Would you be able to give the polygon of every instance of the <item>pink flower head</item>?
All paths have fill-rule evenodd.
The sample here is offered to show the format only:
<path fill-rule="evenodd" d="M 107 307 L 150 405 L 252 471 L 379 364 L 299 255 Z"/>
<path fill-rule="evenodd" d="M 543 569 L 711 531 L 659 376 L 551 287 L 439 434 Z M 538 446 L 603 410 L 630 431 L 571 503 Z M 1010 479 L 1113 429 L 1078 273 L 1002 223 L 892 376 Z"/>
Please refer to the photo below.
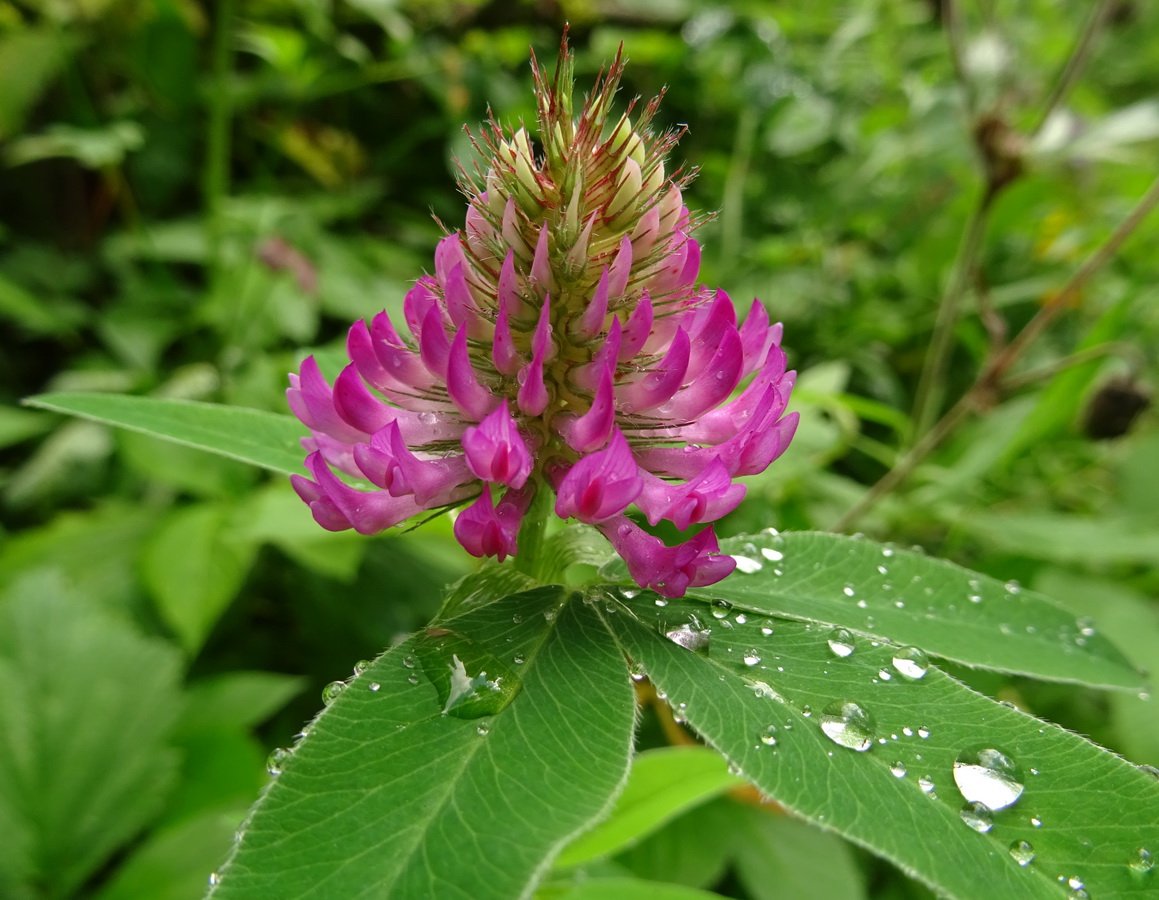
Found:
<path fill-rule="evenodd" d="M 289 405 L 309 428 L 307 468 L 313 477 L 294 476 L 294 487 L 324 528 L 375 533 L 428 510 L 462 506 L 453 531 L 470 554 L 503 558 L 517 554 L 520 525 L 538 492 L 554 491 L 556 515 L 594 525 L 610 540 L 637 582 L 670 597 L 724 579 L 736 564 L 720 553 L 711 524 L 739 505 L 746 489 L 732 479 L 761 472 L 787 448 L 798 416 L 785 413 L 795 373 L 785 371 L 780 325 L 771 325 L 764 305 L 755 301 L 742 323 L 728 293 L 697 285 L 701 249 L 692 235 L 698 223 L 683 204 L 684 179 L 667 175 L 664 158 L 680 135 L 650 131 L 658 100 L 613 120 L 610 109 L 623 68 L 620 58 L 601 76 L 576 119 L 571 117 L 571 57 L 565 46 L 554 79 L 535 66 L 539 145 L 522 129 L 507 133 L 493 120 L 474 141 L 487 163 L 460 183 L 469 200 L 465 228 L 441 239 L 434 256 L 434 273 L 422 276 L 404 298 L 401 330 L 384 311 L 353 325 L 346 340 L 350 363 L 330 385 L 311 357 L 290 380 Z M 696 536 L 672 548 L 645 532 L 625 515 L 633 503 L 653 526 L 666 519 L 681 530 L 708 523 Z M 372 484 L 369 491 L 352 486 L 343 476 Z"/>

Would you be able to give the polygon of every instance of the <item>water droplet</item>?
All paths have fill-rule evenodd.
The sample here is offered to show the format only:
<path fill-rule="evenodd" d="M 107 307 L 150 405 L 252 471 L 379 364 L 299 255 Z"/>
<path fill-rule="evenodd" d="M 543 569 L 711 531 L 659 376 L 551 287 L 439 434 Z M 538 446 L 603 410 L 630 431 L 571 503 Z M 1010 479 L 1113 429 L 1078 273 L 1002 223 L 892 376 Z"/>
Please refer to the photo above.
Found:
<path fill-rule="evenodd" d="M 745 665 L 750 667 L 758 665 L 761 661 L 761 657 L 755 649 L 745 650 L 742 658 Z"/>
<path fill-rule="evenodd" d="M 868 751 L 873 746 L 875 722 L 872 715 L 856 703 L 848 701 L 836 701 L 823 708 L 819 721 L 822 732 L 833 741 L 841 746 L 860 752 Z"/>
<path fill-rule="evenodd" d="M 292 751 L 282 748 L 276 748 L 267 756 L 266 769 L 269 774 L 275 776 L 282 774 L 285 763 L 292 755 Z"/>
<path fill-rule="evenodd" d="M 894 544 L 885 544 L 880 554 L 884 557 L 889 558 L 893 556 L 895 552 Z"/>
<path fill-rule="evenodd" d="M 1007 581 L 1004 586 L 1007 592 L 1013 595 L 1020 594 L 1022 589 L 1020 583 L 1016 580 Z"/>
<path fill-rule="evenodd" d="M 1093 637 L 1097 633 L 1093 620 L 1088 617 L 1082 617 L 1077 620 L 1076 623 L 1082 636 L 1087 637 Z"/>
<path fill-rule="evenodd" d="M 777 727 L 774 725 L 769 725 L 764 731 L 759 734 L 759 739 L 761 743 L 767 746 L 773 746 L 777 744 L 777 735 L 776 737 Z"/>
<path fill-rule="evenodd" d="M 524 620 L 524 616 L 521 614 L 515 613 L 517 614 L 513 614 L 512 619 L 513 624 L 521 624 Z"/>
<path fill-rule="evenodd" d="M 932 779 L 927 775 L 923 775 L 918 780 L 918 785 L 923 792 L 927 794 L 933 794 L 936 786 Z"/>
<path fill-rule="evenodd" d="M 835 656 L 843 658 L 851 655 L 856 650 L 856 643 L 852 634 L 847 630 L 843 628 L 835 628 L 830 632 L 827 642 L 830 650 Z"/>
<path fill-rule="evenodd" d="M 1043 823 L 1041 819 L 1036 816 L 1032 816 L 1029 821 L 1032 826 L 1036 828 L 1041 828 Z"/>
<path fill-rule="evenodd" d="M 865 609 L 868 607 L 868 602 L 864 599 L 859 599 L 856 604 L 858 608 Z"/>
<path fill-rule="evenodd" d="M 1000 751 L 992 748 L 971 748 L 960 753 L 953 764 L 953 776 L 960 792 L 967 801 L 984 803 L 990 810 L 1001 810 L 1013 805 L 1020 797 L 1024 789 L 1021 769 L 1013 759 Z"/>
<path fill-rule="evenodd" d="M 760 552 L 765 559 L 775 562 L 783 560 L 784 554 L 780 551 L 770 548 L 762 548 Z"/>
<path fill-rule="evenodd" d="M 743 556 L 738 555 L 732 557 L 736 564 L 736 569 L 743 574 L 752 574 L 758 572 L 763 569 L 763 564 L 758 560 Z"/>
<path fill-rule="evenodd" d="M 968 598 L 970 603 L 979 604 L 982 602 L 983 598 L 978 594 L 970 594 Z"/>
<path fill-rule="evenodd" d="M 322 698 L 324 705 L 328 706 L 334 702 L 342 692 L 346 691 L 347 685 L 345 681 L 333 681 L 324 687 L 322 694 Z"/>
<path fill-rule="evenodd" d="M 912 728 L 908 726 L 904 726 L 902 730 L 903 735 L 908 737 L 912 737 L 914 733 Z"/>
<path fill-rule="evenodd" d="M 497 713 L 507 706 L 521 690 L 522 682 L 506 664 L 462 634 L 440 628 L 428 630 L 420 639 L 416 649 L 424 672 L 438 693 L 442 714 L 469 719 Z"/>
<path fill-rule="evenodd" d="M 368 686 L 369 690 L 375 692 L 379 691 L 381 686 L 379 682 L 371 682 Z"/>
<path fill-rule="evenodd" d="M 911 680 L 918 680 L 925 676 L 929 668 L 929 661 L 925 652 L 916 647 L 911 646 L 901 648 L 894 653 L 892 660 L 893 667 L 905 677 Z"/>
<path fill-rule="evenodd" d="M 926 739 L 930 737 L 930 731 L 927 727 L 923 726 L 919 726 L 917 730 L 917 736 L 921 739 Z"/>
<path fill-rule="evenodd" d="M 805 718 L 811 717 L 812 713 L 812 709 L 810 705 L 806 704 L 801 708 L 801 713 Z"/>
<path fill-rule="evenodd" d="M 739 625 L 743 625 L 747 623 L 747 616 L 743 613 L 739 613 L 734 616 L 734 622 Z"/>
<path fill-rule="evenodd" d="M 215 871 L 210 873 L 208 880 L 208 884 L 212 887 L 218 886 L 221 882 L 221 875 Z"/>
<path fill-rule="evenodd" d="M 371 666 L 372 662 L 369 660 L 360 660 L 353 666 L 353 672 L 354 676 L 360 676 Z"/>
<path fill-rule="evenodd" d="M 512 658 L 512 662 L 517 665 L 521 665 L 525 662 L 525 658 L 522 654 L 517 654 Z"/>
<path fill-rule="evenodd" d="M 486 736 L 489 732 L 490 728 L 490 724 L 484 721 L 478 724 L 476 728 L 476 732 L 481 736 Z"/>
<path fill-rule="evenodd" d="M 714 619 L 722 620 L 726 618 L 730 613 L 732 609 L 732 604 L 725 600 L 721 599 L 711 601 L 711 613 Z"/>
<path fill-rule="evenodd" d="M 632 680 L 637 682 L 644 680 L 647 676 L 646 668 L 643 663 L 637 662 L 632 662 L 629 666 L 629 673 Z"/>
<path fill-rule="evenodd" d="M 843 594 L 848 597 L 853 597 L 855 593 L 854 585 L 850 583 L 846 583 L 842 590 Z"/>
<path fill-rule="evenodd" d="M 876 567 L 879 574 L 884 575 L 882 576 L 888 575 L 888 567 L 881 565 Z"/>
<path fill-rule="evenodd" d="M 785 702 L 784 697 L 777 692 L 772 686 L 765 682 L 745 679 L 744 683 L 747 688 L 753 691 L 758 698 L 764 699 L 768 699 L 783 703 Z"/>
<path fill-rule="evenodd" d="M 416 685 L 420 682 L 417 675 L 409 675 L 406 680 L 410 685 Z"/>
<path fill-rule="evenodd" d="M 770 636 L 775 632 L 773 621 L 767 620 L 761 624 L 760 629 L 761 634 L 765 636 Z"/>
<path fill-rule="evenodd" d="M 963 822 L 972 829 L 981 833 L 988 833 L 993 827 L 993 817 L 990 808 L 981 802 L 969 802 L 961 809 L 959 814 Z"/>
<path fill-rule="evenodd" d="M 620 593 L 623 598 L 631 600 L 638 596 L 642 592 L 638 589 L 628 588 L 621 588 Z"/>
<path fill-rule="evenodd" d="M 1083 887 L 1071 889 L 1067 896 L 1067 900 L 1091 900 L 1091 895 Z"/>
<path fill-rule="evenodd" d="M 1128 864 L 1129 868 L 1134 875 L 1139 876 L 1145 876 L 1149 875 L 1154 871 L 1155 863 L 1152 853 L 1145 848 L 1139 848 Z"/>
<path fill-rule="evenodd" d="M 907 769 L 904 763 L 900 761 L 895 761 L 890 766 L 890 772 L 897 778 L 904 778 L 907 774 Z"/>
<path fill-rule="evenodd" d="M 686 649 L 699 653 L 703 655 L 708 653 L 711 639 L 711 630 L 699 628 L 691 624 L 685 623 L 675 628 L 665 631 L 665 636 L 670 640 Z"/>
<path fill-rule="evenodd" d="M 661 597 L 656 597 L 653 603 L 658 607 L 666 607 L 669 603 L 669 599 Z"/>
<path fill-rule="evenodd" d="M 410 669 L 415 667 L 416 661 L 413 656 L 407 656 L 402 659 L 402 665 L 406 668 Z"/>
<path fill-rule="evenodd" d="M 1027 840 L 1016 840 L 1010 844 L 1009 851 L 1010 855 L 1021 867 L 1025 867 L 1034 861 L 1036 854 L 1032 845 Z"/>
<path fill-rule="evenodd" d="M 888 681 L 892 679 L 892 674 L 888 670 L 884 668 L 878 671 L 878 678 L 883 681 Z"/>

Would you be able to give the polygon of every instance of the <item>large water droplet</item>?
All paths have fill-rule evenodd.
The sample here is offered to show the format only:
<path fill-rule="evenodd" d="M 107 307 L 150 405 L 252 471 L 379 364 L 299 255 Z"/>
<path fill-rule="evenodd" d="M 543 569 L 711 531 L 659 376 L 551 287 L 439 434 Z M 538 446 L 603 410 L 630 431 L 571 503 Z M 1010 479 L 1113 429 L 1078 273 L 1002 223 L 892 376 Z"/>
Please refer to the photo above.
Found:
<path fill-rule="evenodd" d="M 266 764 L 266 768 L 268 773 L 275 776 L 282 774 L 285 763 L 292 755 L 292 751 L 282 748 L 275 748 L 268 756 Z"/>
<path fill-rule="evenodd" d="M 776 562 L 783 560 L 784 555 L 781 551 L 766 547 L 761 549 L 761 555 L 767 560 Z"/>
<path fill-rule="evenodd" d="M 990 810 L 1001 810 L 1013 805 L 1020 797 L 1024 789 L 1021 769 L 1013 759 L 1000 751 L 992 748 L 973 748 L 962 751 L 953 764 L 953 776 L 960 792 L 967 801 L 984 803 Z"/>
<path fill-rule="evenodd" d="M 1155 868 L 1155 862 L 1152 853 L 1145 848 L 1139 848 L 1128 864 L 1129 868 L 1134 875 L 1139 876 L 1148 876 L 1152 874 Z"/>
<path fill-rule="evenodd" d="M 906 678 L 916 680 L 923 678 L 929 669 L 929 661 L 925 652 L 918 648 L 910 646 L 899 649 L 894 654 L 892 660 L 893 667 Z"/>
<path fill-rule="evenodd" d="M 761 661 L 761 657 L 756 649 L 751 649 L 744 651 L 742 658 L 745 665 L 750 667 L 758 665 Z"/>
<path fill-rule="evenodd" d="M 743 574 L 752 574 L 763 570 L 763 563 L 758 560 L 745 556 L 737 555 L 732 557 L 736 564 L 737 571 Z"/>
<path fill-rule="evenodd" d="M 325 686 L 322 692 L 322 698 L 323 702 L 327 707 L 331 704 L 346 690 L 347 686 L 346 682 L 342 681 L 333 681 Z"/>
<path fill-rule="evenodd" d="M 360 660 L 353 666 L 353 672 L 355 676 L 359 676 L 365 672 L 370 667 L 372 663 L 370 660 Z"/>
<path fill-rule="evenodd" d="M 468 719 L 495 714 L 505 708 L 521 690 L 522 682 L 507 665 L 462 634 L 444 629 L 428 629 L 415 646 L 423 670 L 438 692 L 443 714 Z"/>
<path fill-rule="evenodd" d="M 992 812 L 988 806 L 979 802 L 968 802 L 960 811 L 960 817 L 965 824 L 972 829 L 981 833 L 989 832 L 994 826 Z"/>
<path fill-rule="evenodd" d="M 677 644 L 687 649 L 703 655 L 708 653 L 711 640 L 711 630 L 703 628 L 699 628 L 688 622 L 674 628 L 668 629 L 664 633 L 667 638 Z"/>
<path fill-rule="evenodd" d="M 835 656 L 843 658 L 851 655 L 856 650 L 856 642 L 851 632 L 843 628 L 834 628 L 829 635 L 827 641 L 830 650 Z"/>
<path fill-rule="evenodd" d="M 873 716 L 858 704 L 848 701 L 836 701 L 826 706 L 819 716 L 819 722 L 822 732 L 833 741 L 841 746 L 860 752 L 868 751 L 873 746 L 875 723 Z"/>
<path fill-rule="evenodd" d="M 732 609 L 732 604 L 725 600 L 721 599 L 717 599 L 712 601 L 710 605 L 712 617 L 716 619 L 722 620 L 728 617 Z"/>
<path fill-rule="evenodd" d="M 1025 840 L 1017 840 L 1012 842 L 1009 848 L 1010 855 L 1021 867 L 1025 867 L 1029 865 L 1034 861 L 1036 854 L 1031 843 Z"/>

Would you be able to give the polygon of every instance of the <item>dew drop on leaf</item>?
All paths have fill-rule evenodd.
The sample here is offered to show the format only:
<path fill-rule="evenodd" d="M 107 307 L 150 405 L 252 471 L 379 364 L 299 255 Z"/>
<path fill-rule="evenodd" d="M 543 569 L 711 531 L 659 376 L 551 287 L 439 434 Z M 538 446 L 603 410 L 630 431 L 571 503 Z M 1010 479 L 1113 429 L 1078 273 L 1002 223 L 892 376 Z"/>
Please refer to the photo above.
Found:
<path fill-rule="evenodd" d="M 737 571 L 743 574 L 752 574 L 763 570 L 763 563 L 758 560 L 745 556 L 737 555 L 732 557 L 736 564 Z"/>
<path fill-rule="evenodd" d="M 1025 840 L 1016 840 L 1010 844 L 1009 851 L 1010 855 L 1021 867 L 1025 867 L 1034 861 L 1036 854 L 1034 849 L 1031 843 Z"/>
<path fill-rule="evenodd" d="M 856 650 L 856 643 L 852 633 L 843 628 L 835 628 L 830 633 L 827 640 L 828 646 L 833 655 L 842 658 L 850 656 Z"/>
<path fill-rule="evenodd" d="M 890 772 L 897 778 L 904 778 L 907 774 L 907 768 L 903 762 L 899 761 L 896 761 L 890 765 Z"/>
<path fill-rule="evenodd" d="M 1011 757 L 994 748 L 973 748 L 962 751 L 953 764 L 953 776 L 960 792 L 967 801 L 984 803 L 991 810 L 1005 809 L 1018 801 L 1024 789 L 1021 768 Z"/>
<path fill-rule="evenodd" d="M 829 739 L 841 746 L 860 752 L 868 751 L 873 745 L 874 739 L 875 720 L 869 712 L 856 703 L 849 701 L 835 701 L 824 708 L 819 717 L 820 728 Z"/>
<path fill-rule="evenodd" d="M 369 690 L 375 692 L 379 691 L 381 686 L 379 682 L 371 682 L 368 686 Z"/>
<path fill-rule="evenodd" d="M 761 549 L 761 555 L 767 560 L 776 562 L 783 560 L 784 554 L 778 550 L 766 547 Z"/>
<path fill-rule="evenodd" d="M 333 681 L 325 686 L 322 692 L 322 697 L 323 703 L 327 706 L 331 705 L 347 688 L 346 682 L 342 681 Z"/>
<path fill-rule="evenodd" d="M 932 779 L 927 775 L 924 775 L 919 778 L 918 783 L 919 787 L 924 793 L 931 794 L 934 792 L 936 786 Z"/>
<path fill-rule="evenodd" d="M 353 672 L 354 676 L 361 676 L 371 665 L 371 660 L 360 660 L 353 666 Z"/>
<path fill-rule="evenodd" d="M 909 646 L 901 648 L 894 653 L 892 660 L 893 667 L 902 675 L 908 679 L 917 680 L 925 676 L 929 668 L 929 661 L 925 652 L 916 647 Z"/>
<path fill-rule="evenodd" d="M 761 661 L 761 658 L 758 652 L 754 648 L 744 651 L 742 658 L 745 665 L 750 667 L 758 665 Z"/>
<path fill-rule="evenodd" d="M 1139 876 L 1148 876 L 1152 874 L 1155 868 L 1155 862 L 1152 853 L 1145 848 L 1140 847 L 1137 851 L 1128 864 L 1129 868 L 1134 875 Z"/>
<path fill-rule="evenodd" d="M 759 738 L 760 742 L 767 746 L 773 746 L 777 744 L 777 727 L 774 725 L 769 725 L 765 730 L 760 733 Z"/>
<path fill-rule="evenodd" d="M 267 772 L 271 775 L 276 776 L 281 774 L 286 761 L 292 756 L 292 751 L 282 748 L 276 748 L 267 756 L 266 766 Z"/>
<path fill-rule="evenodd" d="M 670 640 L 682 647 L 703 655 L 708 655 L 711 639 L 711 630 L 702 628 L 698 628 L 691 624 L 686 623 L 677 627 L 665 630 L 664 635 Z"/>
<path fill-rule="evenodd" d="M 983 803 L 974 801 L 963 806 L 959 814 L 963 822 L 973 830 L 982 833 L 989 832 L 993 827 L 993 818 L 991 809 Z"/>
<path fill-rule="evenodd" d="M 726 619 L 732 609 L 732 604 L 725 600 L 721 599 L 711 601 L 711 613 L 714 618 L 720 620 Z"/>
<path fill-rule="evenodd" d="M 467 719 L 496 714 L 506 707 L 520 691 L 522 682 L 507 665 L 464 635 L 441 628 L 430 629 L 421 636 L 415 648 L 424 672 L 437 690 L 442 714 Z"/>

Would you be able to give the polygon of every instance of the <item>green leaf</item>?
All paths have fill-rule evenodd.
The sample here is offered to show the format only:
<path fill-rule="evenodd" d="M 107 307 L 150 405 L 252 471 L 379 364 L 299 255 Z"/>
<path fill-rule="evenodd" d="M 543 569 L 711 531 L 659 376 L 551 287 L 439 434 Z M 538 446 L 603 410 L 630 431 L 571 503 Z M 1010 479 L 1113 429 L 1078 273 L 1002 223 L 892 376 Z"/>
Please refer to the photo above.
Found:
<path fill-rule="evenodd" d="M 955 564 L 867 540 L 820 533 L 804 532 L 742 536 L 721 542 L 722 551 L 738 558 L 738 571 L 717 585 L 689 590 L 689 594 L 703 599 L 719 598 L 761 612 L 844 626 L 867 636 L 881 636 L 900 643 L 917 645 L 930 653 L 969 665 L 1069 683 L 1138 689 L 1142 680 L 1126 658 L 1102 635 L 1086 635 L 1073 615 L 1041 595 L 962 568 Z"/>
<path fill-rule="evenodd" d="M 161 616 L 173 630 L 188 653 L 195 655 L 216 622 L 242 585 L 256 551 L 255 545 L 236 539 L 231 525 L 232 505 L 202 504 L 173 511 L 161 524 L 157 533 L 145 547 L 142 562 L 144 580 L 156 599 Z"/>
<path fill-rule="evenodd" d="M 247 729 L 262 723 L 302 691 L 305 683 L 303 678 L 272 672 L 254 672 L 236 671 L 201 679 L 187 687 L 185 701 L 178 724 L 178 731 L 184 733 L 225 727 Z"/>
<path fill-rule="evenodd" d="M 111 882 L 95 896 L 97 900 L 187 900 L 199 897 L 204 891 L 208 874 L 228 849 L 242 813 L 212 812 L 154 833 L 117 870 Z"/>
<path fill-rule="evenodd" d="M 537 900 L 719 900 L 721 895 L 681 885 L 633 878 L 590 878 L 570 884 L 552 884 L 535 893 Z"/>
<path fill-rule="evenodd" d="M 251 409 L 184 400 L 97 393 L 55 393 L 26 398 L 26 405 L 68 414 L 156 436 L 286 474 L 301 474 L 304 455 L 298 441 L 308 433 L 305 426 L 292 416 Z"/>
<path fill-rule="evenodd" d="M 964 900 L 1059 898 L 1059 877 L 1083 881 L 1092 897 L 1119 897 L 1141 889 L 1129 864 L 1144 850 L 1159 848 L 1159 779 L 1080 737 L 976 693 L 934 667 L 912 680 L 895 662 L 899 647 L 862 638 L 853 653 L 840 657 L 829 647 L 830 632 L 813 624 L 751 617 L 715 619 L 710 606 L 687 598 L 658 609 L 645 592 L 625 611 L 604 617 L 632 659 L 645 666 L 649 677 L 694 729 L 765 793 L 787 808 L 874 851 L 947 896 Z M 955 765 L 964 754 L 984 749 L 997 749 L 1022 769 L 1009 779 L 1025 789 L 1008 804 L 1011 792 L 958 790 Z M 980 834 L 960 816 L 965 802 L 985 797 L 995 808 L 992 830 Z M 709 632 L 696 653 L 665 637 L 683 626 Z M 1020 840 L 1032 844 L 1035 860 L 1023 868 L 1009 852 Z M 977 769 L 959 768 L 959 778 L 973 773 L 973 784 L 1001 787 L 1001 780 Z M 854 704 L 869 716 L 860 720 L 847 704 Z"/>
<path fill-rule="evenodd" d="M 866 896 L 862 876 L 852 847 L 839 837 L 772 810 L 735 804 L 735 866 L 739 879 L 754 900 L 861 900 Z"/>
<path fill-rule="evenodd" d="M 719 754 L 699 745 L 653 749 L 640 753 L 634 760 L 627 785 L 617 801 L 611 817 L 567 847 L 555 863 L 559 867 L 573 866 L 618 851 L 652 832 L 674 817 L 743 782 L 728 772 L 726 764 Z"/>
<path fill-rule="evenodd" d="M 309 735 L 281 762 L 282 772 L 253 811 L 242 838 L 212 894 L 216 900 L 303 900 L 307 898 L 459 897 L 480 900 L 523 897 L 563 843 L 599 817 L 627 775 L 635 702 L 623 658 L 589 607 L 561 588 L 540 588 L 476 608 L 390 650 L 344 688 L 328 688 L 332 703 L 308 728 Z M 457 717 L 464 708 L 439 695 L 416 651 L 420 641 L 456 635 L 443 666 L 449 671 L 461 669 L 467 681 L 498 679 L 459 656 L 465 641 L 504 666 L 504 676 L 518 679 L 505 708 L 477 719 Z"/>
<path fill-rule="evenodd" d="M 732 858 L 734 838 L 733 818 L 734 804 L 718 797 L 675 819 L 618 855 L 614 860 L 639 878 L 674 883 L 696 888 L 707 888 L 719 882 L 729 867 Z"/>
<path fill-rule="evenodd" d="M 178 705 L 179 655 L 167 644 L 140 636 L 131 627 L 67 593 L 61 579 L 48 573 L 22 580 L 0 605 L 0 792 L 0 822 L 5 838 L 0 843 L 0 895 L 18 898 L 35 886 L 39 898 L 67 898 L 119 847 L 135 835 L 157 810 L 171 784 L 177 759 L 165 745 Z"/>

